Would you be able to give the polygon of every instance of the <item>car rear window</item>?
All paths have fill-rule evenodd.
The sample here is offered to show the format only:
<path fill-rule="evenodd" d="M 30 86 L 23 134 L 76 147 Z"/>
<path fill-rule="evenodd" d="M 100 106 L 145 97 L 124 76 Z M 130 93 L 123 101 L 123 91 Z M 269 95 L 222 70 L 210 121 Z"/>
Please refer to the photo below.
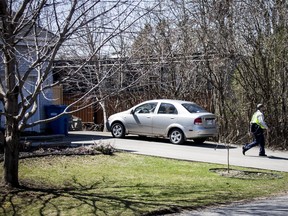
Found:
<path fill-rule="evenodd" d="M 184 103 L 181 105 L 191 113 L 202 113 L 207 112 L 207 111 L 198 105 L 196 104 L 188 103 Z"/>

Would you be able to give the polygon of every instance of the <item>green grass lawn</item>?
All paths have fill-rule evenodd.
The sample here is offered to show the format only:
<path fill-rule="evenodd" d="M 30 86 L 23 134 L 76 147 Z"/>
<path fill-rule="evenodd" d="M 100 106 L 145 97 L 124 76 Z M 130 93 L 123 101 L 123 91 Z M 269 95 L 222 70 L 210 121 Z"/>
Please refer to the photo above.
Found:
<path fill-rule="evenodd" d="M 225 177 L 209 170 L 215 168 L 225 168 L 224 165 L 182 161 L 124 153 L 117 153 L 112 156 L 103 155 L 87 156 L 49 156 L 40 158 L 20 159 L 19 174 L 20 183 L 25 187 L 19 189 L 9 190 L 1 185 L 0 204 L 0 215 L 89 215 L 141 215 L 167 209 L 194 208 L 270 195 L 286 191 L 288 187 L 288 173 L 274 172 L 282 176 L 282 178 L 241 179 Z M 1 162 L 0 177 L 2 177 L 3 170 Z M 241 168 L 231 167 L 235 169 Z"/>

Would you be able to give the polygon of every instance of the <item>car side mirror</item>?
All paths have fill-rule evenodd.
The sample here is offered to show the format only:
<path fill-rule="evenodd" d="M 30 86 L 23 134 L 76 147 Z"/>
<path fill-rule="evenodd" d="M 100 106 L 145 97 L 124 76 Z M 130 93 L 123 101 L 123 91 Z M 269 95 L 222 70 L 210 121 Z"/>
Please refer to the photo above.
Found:
<path fill-rule="evenodd" d="M 134 115 L 135 111 L 133 108 L 130 113 L 130 114 Z"/>

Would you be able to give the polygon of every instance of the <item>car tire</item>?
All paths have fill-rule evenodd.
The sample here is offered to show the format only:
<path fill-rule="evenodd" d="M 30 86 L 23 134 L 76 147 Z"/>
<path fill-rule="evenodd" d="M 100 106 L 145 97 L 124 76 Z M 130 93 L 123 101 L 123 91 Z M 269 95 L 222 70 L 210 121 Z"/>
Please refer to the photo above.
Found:
<path fill-rule="evenodd" d="M 115 122 L 117 123 L 113 123 L 111 127 L 111 133 L 113 137 L 118 138 L 124 138 L 125 136 L 125 128 L 123 124 L 119 122 Z"/>
<path fill-rule="evenodd" d="M 179 128 L 175 128 L 171 130 L 169 134 L 169 138 L 171 143 L 176 144 L 183 144 L 185 142 L 185 138 L 183 133 L 182 130 L 178 129 Z"/>

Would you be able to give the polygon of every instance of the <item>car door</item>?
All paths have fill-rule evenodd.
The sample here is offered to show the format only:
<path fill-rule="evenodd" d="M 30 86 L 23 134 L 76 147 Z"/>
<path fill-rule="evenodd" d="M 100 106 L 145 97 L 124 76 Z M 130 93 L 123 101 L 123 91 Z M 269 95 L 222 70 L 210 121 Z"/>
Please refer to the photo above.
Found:
<path fill-rule="evenodd" d="M 173 104 L 169 103 L 161 103 L 157 112 L 158 113 L 153 116 L 153 135 L 166 135 L 167 131 L 167 129 L 169 126 L 177 121 L 178 112 L 176 108 Z"/>
<path fill-rule="evenodd" d="M 132 110 L 131 115 L 128 115 L 130 116 L 126 118 L 126 126 L 129 131 L 129 133 L 133 134 L 146 135 L 151 135 L 152 133 L 152 118 L 154 114 L 157 103 L 155 102 L 151 103 L 150 101 L 150 103 L 146 103 L 139 106 Z"/>

